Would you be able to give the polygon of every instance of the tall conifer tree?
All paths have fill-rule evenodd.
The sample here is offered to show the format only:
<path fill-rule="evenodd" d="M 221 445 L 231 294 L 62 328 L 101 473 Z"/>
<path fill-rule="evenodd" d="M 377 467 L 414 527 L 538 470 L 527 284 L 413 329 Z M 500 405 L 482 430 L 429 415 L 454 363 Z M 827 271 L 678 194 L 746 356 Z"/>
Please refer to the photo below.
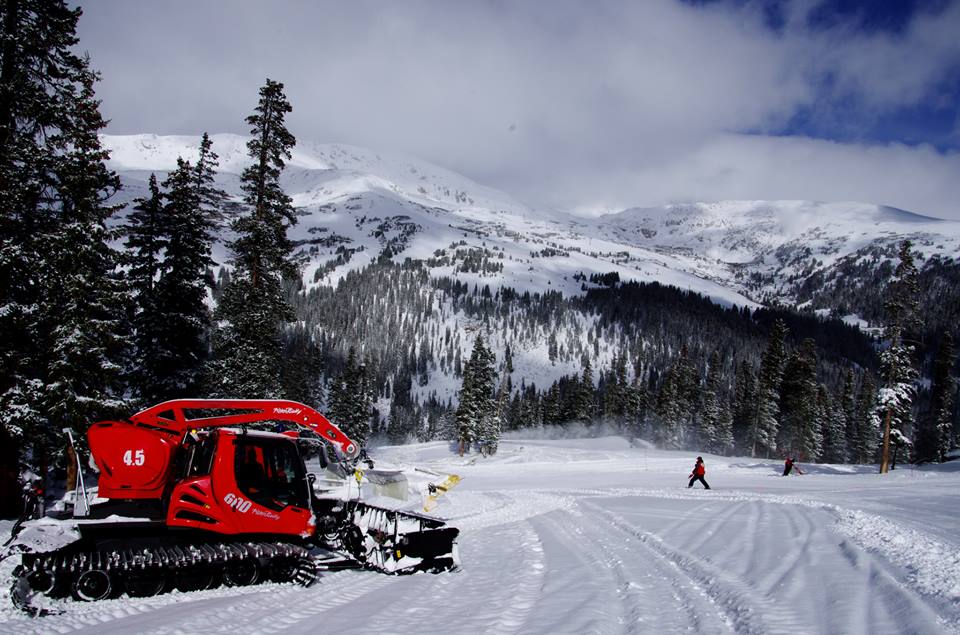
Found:
<path fill-rule="evenodd" d="M 720 372 L 721 368 L 719 352 L 714 351 L 711 356 L 705 384 L 701 396 L 701 403 L 698 415 L 699 428 L 698 445 L 706 451 L 718 453 L 724 450 L 725 439 L 720 438 L 725 435 L 722 429 L 723 407 L 720 392 Z"/>
<path fill-rule="evenodd" d="M 955 381 L 952 376 L 952 369 L 955 362 L 953 343 L 953 339 L 950 333 L 945 333 L 940 342 L 934 362 L 932 372 L 930 402 L 929 409 L 922 421 L 918 432 L 916 444 L 918 459 L 929 461 L 943 461 L 953 442 L 953 401 L 955 389 Z"/>
<path fill-rule="evenodd" d="M 572 400 L 571 417 L 574 421 L 588 422 L 592 420 L 594 411 L 594 389 L 592 367 L 589 357 L 585 354 L 582 361 L 582 368 L 581 377 L 575 393 Z"/>
<path fill-rule="evenodd" d="M 156 400 L 200 394 L 205 366 L 208 360 L 211 317 L 206 302 L 208 290 L 213 281 L 208 279 L 209 266 L 215 264 L 210 256 L 221 205 L 226 196 L 214 183 L 218 159 L 208 135 L 203 134 L 196 164 L 179 159 L 177 169 L 169 175 L 165 183 L 167 202 L 164 215 L 168 244 L 164 260 L 164 271 L 158 285 L 158 295 L 162 311 L 167 367 L 161 375 Z"/>
<path fill-rule="evenodd" d="M 816 372 L 816 352 L 814 340 L 808 338 L 803 341 L 799 349 L 792 354 L 785 366 L 780 391 L 781 395 L 780 402 L 781 406 L 780 425 L 778 438 L 780 449 L 791 454 L 800 454 L 803 460 L 815 460 L 817 455 L 809 453 L 811 448 L 819 449 L 818 408 L 818 386 Z"/>
<path fill-rule="evenodd" d="M 211 367 L 211 390 L 218 395 L 238 397 L 280 397 L 281 342 L 280 329 L 294 317 L 282 285 L 283 278 L 295 274 L 295 268 L 291 260 L 292 244 L 287 236 L 287 228 L 297 222 L 291 200 L 282 190 L 279 180 L 286 161 L 290 159 L 295 139 L 285 127 L 285 117 L 292 109 L 283 92 L 283 84 L 267 79 L 254 114 L 248 117 L 252 138 L 246 146 L 254 163 L 243 171 L 241 183 L 248 212 L 232 223 L 237 237 L 230 245 L 236 271 L 230 284 L 223 293 L 217 308 L 217 318 L 223 323 L 214 336 L 215 360 Z"/>
<path fill-rule="evenodd" d="M 106 125 L 99 112 L 93 89 L 94 75 L 89 72 L 82 80 L 76 96 L 71 127 L 63 131 L 65 152 L 59 157 L 56 171 L 59 185 L 56 191 L 60 209 L 55 229 L 48 236 L 47 274 L 60 285 L 50 290 L 43 312 L 51 318 L 49 383 L 45 400 L 46 411 L 57 428 L 67 424 L 82 438 L 91 422 L 122 412 L 125 408 L 124 389 L 125 364 L 131 343 L 129 319 L 130 293 L 118 270 L 120 255 L 110 244 L 116 236 L 106 225 L 106 220 L 119 208 L 105 203 L 119 187 L 119 178 L 104 166 L 109 154 L 101 148 L 98 134 Z"/>
<path fill-rule="evenodd" d="M 485 418 L 489 416 L 494 407 L 493 394 L 495 380 L 494 355 L 487 347 L 482 336 L 478 335 L 475 340 L 471 356 L 464 369 L 462 386 L 459 397 L 459 403 L 456 413 L 457 437 L 459 444 L 459 452 L 462 456 L 484 433 L 481 429 Z"/>
<path fill-rule="evenodd" d="M 65 143 L 61 131 L 71 125 L 71 112 L 79 83 L 89 71 L 84 61 L 73 53 L 76 24 L 81 11 L 68 9 L 65 2 L 38 0 L 0 3 L 0 186 L 0 301 L 0 423 L 17 456 L 52 446 L 54 433 L 48 429 L 48 416 L 43 407 L 43 393 L 48 381 L 50 322 L 42 311 L 50 283 L 45 246 L 57 220 L 56 165 Z M 16 483 L 0 482 L 0 512 L 7 514 L 19 502 Z M 41 74 L 33 71 L 39 67 L 47 70 Z"/>
<path fill-rule="evenodd" d="M 163 332 L 164 328 L 161 303 L 156 285 L 163 268 L 162 260 L 168 241 L 164 220 L 163 196 L 155 175 L 151 174 L 148 183 L 148 196 L 136 199 L 125 230 L 127 236 L 126 243 L 127 275 L 134 295 L 133 326 L 135 350 L 132 359 L 130 375 L 133 392 L 144 402 L 153 403 L 159 391 L 158 386 L 166 361 L 166 350 Z"/>
<path fill-rule="evenodd" d="M 781 320 L 776 320 L 762 359 L 758 382 L 756 408 L 751 431 L 751 456 L 757 456 L 758 451 L 765 450 L 768 457 L 776 448 L 776 442 L 779 425 L 779 395 L 785 359 L 785 343 L 787 332 L 786 324 Z"/>
<path fill-rule="evenodd" d="M 825 384 L 821 386 L 821 396 L 820 401 L 826 404 L 822 413 L 823 450 L 820 458 L 827 463 L 845 463 L 849 460 L 847 440 L 847 418 L 844 410 L 842 398 L 830 400 Z"/>
<path fill-rule="evenodd" d="M 844 428 L 846 455 L 848 461 L 857 454 L 858 434 L 856 392 L 855 378 L 853 369 L 848 369 L 840 396 L 837 410 L 842 419 Z"/>
<path fill-rule="evenodd" d="M 895 431 L 899 439 L 908 430 L 911 422 L 911 412 L 917 374 L 912 357 L 914 349 L 905 339 L 908 332 L 917 326 L 918 296 L 918 272 L 914 262 L 911 241 L 905 240 L 900 244 L 898 265 L 886 290 L 885 307 L 887 318 L 884 337 L 889 346 L 881 353 L 883 385 L 878 394 L 877 413 L 884 431 L 881 452 L 880 473 L 886 473 L 890 466 L 890 449 L 891 431 Z"/>
<path fill-rule="evenodd" d="M 874 412 L 876 397 L 876 384 L 871 374 L 866 374 L 863 379 L 858 400 L 856 419 L 857 419 L 858 433 L 856 449 L 856 463 L 868 463 L 874 460 L 877 448 L 880 431 L 879 425 Z"/>
<path fill-rule="evenodd" d="M 112 415 L 122 403 L 124 365 L 128 347 L 127 291 L 116 273 L 118 258 L 105 220 L 116 210 L 105 202 L 118 187 L 116 175 L 106 169 L 98 135 L 105 125 L 94 92 L 95 75 L 87 60 L 73 52 L 80 9 L 71 9 L 61 0 L 13 0 L 0 4 L 0 201 L 0 369 L 0 427 L 35 466 L 44 466 L 62 445 L 61 428 L 67 425 L 84 432 L 89 421 Z"/>
<path fill-rule="evenodd" d="M 680 354 L 669 369 L 662 383 L 657 405 L 657 413 L 660 419 L 660 427 L 655 433 L 655 437 L 661 446 L 667 448 L 682 448 L 686 446 L 691 435 L 692 416 L 696 401 L 698 379 L 696 370 L 690 361 L 687 346 L 683 345 Z"/>
<path fill-rule="evenodd" d="M 345 368 L 331 383 L 328 405 L 331 420 L 349 437 L 363 447 L 370 435 L 370 420 L 372 400 L 372 392 L 366 364 L 360 359 L 352 346 L 349 350 Z M 408 393 L 410 380 L 408 375 L 403 382 L 395 379 L 394 392 L 394 401 L 400 401 L 406 397 L 401 398 L 399 384 L 405 384 L 403 393 Z"/>
<path fill-rule="evenodd" d="M 752 438 L 753 424 L 756 414 L 756 385 L 754 371 L 749 362 L 743 360 L 738 364 L 735 376 L 735 384 L 732 408 L 732 432 L 736 449 L 739 452 L 746 453 L 752 450 L 753 442 Z"/>

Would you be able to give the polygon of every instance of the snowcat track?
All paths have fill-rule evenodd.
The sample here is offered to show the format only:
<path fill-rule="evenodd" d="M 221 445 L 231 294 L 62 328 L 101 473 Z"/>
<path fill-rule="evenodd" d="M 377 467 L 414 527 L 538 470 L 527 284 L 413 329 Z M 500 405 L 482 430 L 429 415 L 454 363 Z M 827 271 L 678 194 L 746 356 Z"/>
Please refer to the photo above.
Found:
<path fill-rule="evenodd" d="M 194 545 L 147 546 L 71 552 L 56 552 L 37 554 L 25 553 L 15 572 L 11 594 L 14 604 L 31 615 L 41 615 L 50 611 L 32 606 L 31 599 L 39 595 L 55 598 L 71 597 L 83 601 L 93 601 L 117 597 L 125 592 L 132 597 L 147 597 L 175 589 L 186 591 L 200 590 L 221 585 L 242 586 L 268 581 L 297 583 L 308 587 L 319 578 L 319 566 L 307 547 L 283 542 L 252 541 L 203 543 Z"/>

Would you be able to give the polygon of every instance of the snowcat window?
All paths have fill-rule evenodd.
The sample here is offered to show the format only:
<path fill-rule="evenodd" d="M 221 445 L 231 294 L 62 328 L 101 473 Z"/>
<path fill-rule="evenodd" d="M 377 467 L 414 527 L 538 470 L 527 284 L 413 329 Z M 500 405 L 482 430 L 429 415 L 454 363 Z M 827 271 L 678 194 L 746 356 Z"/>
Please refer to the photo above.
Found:
<path fill-rule="evenodd" d="M 217 436 L 212 434 L 203 437 L 197 442 L 188 437 L 177 456 L 174 471 L 178 479 L 189 478 L 208 475 L 211 471 L 216 448 Z"/>
<path fill-rule="evenodd" d="M 210 474 L 215 453 L 217 438 L 215 435 L 210 435 L 201 441 L 194 449 L 188 468 L 187 477 L 204 476 Z"/>
<path fill-rule="evenodd" d="M 238 488 L 252 501 L 273 510 L 280 510 L 289 505 L 300 507 L 308 507 L 307 483 L 302 461 L 293 443 L 281 440 L 241 439 L 236 440 L 235 471 Z"/>

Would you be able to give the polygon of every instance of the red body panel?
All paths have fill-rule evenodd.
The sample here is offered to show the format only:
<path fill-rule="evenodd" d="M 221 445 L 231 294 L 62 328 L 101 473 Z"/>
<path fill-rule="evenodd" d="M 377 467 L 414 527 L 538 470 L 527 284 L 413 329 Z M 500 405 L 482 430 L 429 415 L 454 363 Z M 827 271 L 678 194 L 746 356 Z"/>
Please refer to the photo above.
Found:
<path fill-rule="evenodd" d="M 223 534 L 240 534 L 245 533 L 276 534 L 306 536 L 312 533 L 314 528 L 314 519 L 309 509 L 291 505 L 286 506 L 282 509 L 270 509 L 251 500 L 238 486 L 234 469 L 236 446 L 233 442 L 238 436 L 231 431 L 220 431 L 213 466 L 209 475 L 183 479 L 172 490 L 166 521 L 168 526 L 196 528 Z"/>
<path fill-rule="evenodd" d="M 168 481 L 173 454 L 180 444 L 179 435 L 138 427 L 126 422 L 103 422 L 92 425 L 88 432 L 88 441 L 93 456 L 101 472 L 98 496 L 103 498 L 136 499 L 156 499 L 161 497 Z"/>

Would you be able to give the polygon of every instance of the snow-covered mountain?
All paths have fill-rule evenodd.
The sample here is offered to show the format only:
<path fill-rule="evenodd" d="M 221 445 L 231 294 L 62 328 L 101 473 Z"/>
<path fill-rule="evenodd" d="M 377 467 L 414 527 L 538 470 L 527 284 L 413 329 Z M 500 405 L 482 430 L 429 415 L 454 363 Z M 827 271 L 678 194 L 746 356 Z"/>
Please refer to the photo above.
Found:
<path fill-rule="evenodd" d="M 871 204 L 798 201 L 733 201 L 636 208 L 591 219 L 531 207 L 502 192 L 478 184 L 461 175 L 417 159 L 389 155 L 347 145 L 300 142 L 283 175 L 283 184 L 302 214 L 293 234 L 305 249 L 304 281 L 307 285 L 330 284 L 388 251 L 398 262 L 408 258 L 426 260 L 434 276 L 453 276 L 470 284 L 512 287 L 520 291 L 557 290 L 569 295 L 582 292 L 584 276 L 616 271 L 623 280 L 656 281 L 705 294 L 720 302 L 749 306 L 772 301 L 790 305 L 810 304 L 815 291 L 834 283 L 843 267 L 865 263 L 877 266 L 894 256 L 896 243 L 910 237 L 925 259 L 937 254 L 950 259 L 960 250 L 960 224 Z M 164 172 L 175 166 L 177 157 L 195 158 L 199 137 L 135 135 L 102 137 L 111 154 L 110 167 L 122 175 L 125 200 L 142 194 L 150 171 Z M 214 149 L 220 156 L 221 185 L 239 198 L 239 175 L 248 163 L 244 136 L 214 134 Z"/>
<path fill-rule="evenodd" d="M 632 209 L 604 217 L 597 225 L 598 232 L 612 240 L 645 247 L 680 258 L 688 258 L 687 269 L 734 289 L 757 301 L 773 301 L 794 306 L 810 303 L 827 288 L 848 276 L 851 268 L 872 271 L 895 256 L 899 242 L 908 237 L 921 255 L 921 263 L 936 255 L 949 259 L 960 253 L 960 223 L 932 218 L 889 207 L 853 202 L 771 201 L 724 201 Z"/>

